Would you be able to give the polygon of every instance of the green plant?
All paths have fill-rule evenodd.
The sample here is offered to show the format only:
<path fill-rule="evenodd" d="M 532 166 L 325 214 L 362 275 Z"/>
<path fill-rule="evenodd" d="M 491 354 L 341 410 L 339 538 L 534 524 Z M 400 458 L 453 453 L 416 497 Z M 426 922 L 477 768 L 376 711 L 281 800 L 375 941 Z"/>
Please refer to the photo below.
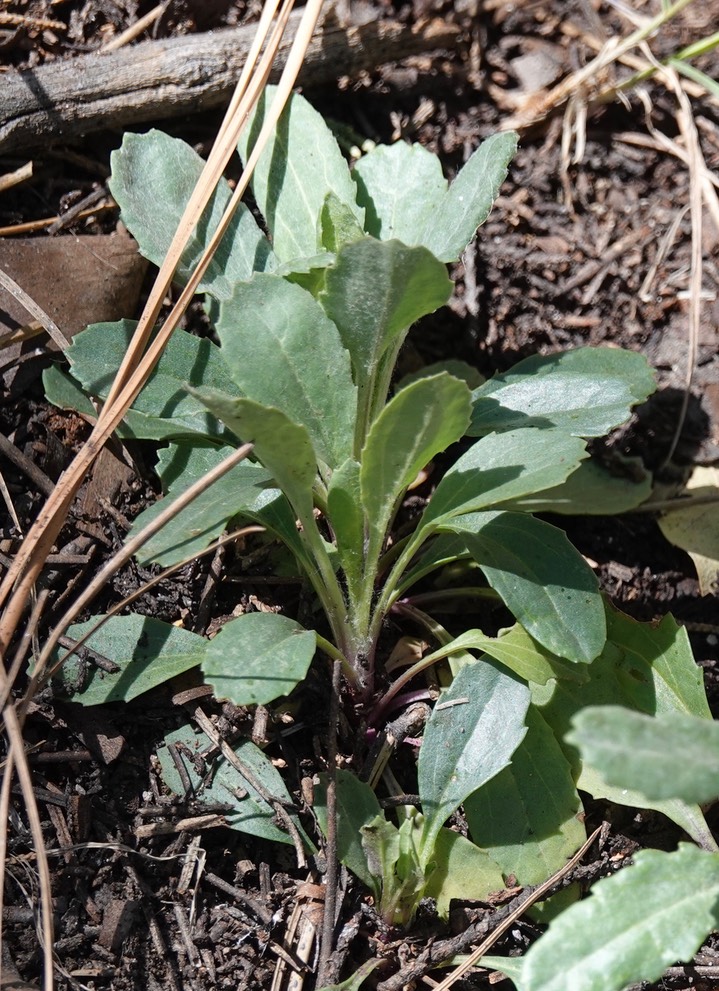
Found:
<path fill-rule="evenodd" d="M 529 884 L 548 878 L 584 840 L 579 789 L 624 804 L 661 809 L 706 848 L 714 844 L 698 805 L 674 797 L 659 800 L 614 786 L 563 739 L 570 719 L 586 705 L 620 703 L 643 714 L 687 709 L 703 720 L 710 716 L 686 637 L 670 618 L 656 628 L 636 623 L 604 603 L 591 569 L 560 531 L 533 514 L 620 511 L 642 503 L 651 485 L 618 479 L 587 457 L 586 439 L 605 435 L 654 389 L 653 375 L 641 356 L 604 347 L 524 360 L 509 372 L 470 389 L 471 370 L 432 367 L 392 388 L 396 360 L 411 324 L 445 304 L 452 289 L 445 265 L 458 258 L 490 210 L 516 144 L 511 133 L 489 137 L 448 186 L 437 158 L 418 146 L 377 147 L 349 170 L 322 119 L 296 95 L 254 173 L 253 194 L 272 240 L 242 206 L 200 286 L 221 347 L 178 331 L 123 424 L 127 435 L 163 441 L 158 470 L 166 496 L 137 519 L 135 533 L 243 441 L 252 441 L 254 458 L 234 467 L 144 545 L 141 559 L 169 566 L 201 550 L 236 518 L 256 522 L 285 544 L 317 598 L 318 630 L 306 630 L 290 617 L 258 612 L 231 620 L 211 642 L 165 627 L 165 643 L 146 651 L 130 617 L 113 617 L 94 635 L 93 644 L 119 668 L 109 673 L 64 670 L 65 685 L 88 704 L 139 692 L 198 662 L 218 695 L 240 704 L 271 703 L 302 681 L 317 649 L 340 664 L 352 705 L 372 733 L 381 730 L 391 708 L 430 697 L 418 678 L 435 665 L 446 690 L 427 721 L 417 769 L 421 814 L 408 802 L 400 807 L 398 827 L 385 817 L 370 786 L 349 773 L 337 775 L 338 855 L 373 890 L 386 921 L 405 926 L 427 894 L 445 915 L 453 895 L 485 897 L 510 874 Z M 113 159 L 112 190 L 143 253 L 159 262 L 202 165 L 184 143 L 153 133 L 128 136 Z M 72 376 L 54 368 L 45 376 L 47 394 L 54 403 L 93 412 L 89 396 L 104 397 L 125 347 L 131 323 L 89 327 L 69 349 Z M 427 612 L 448 599 L 504 603 L 516 622 L 494 636 L 474 627 L 451 635 Z M 396 520 L 409 487 L 426 464 L 466 436 L 465 449 L 437 484 L 421 516 L 400 532 Z M 384 664 L 379 641 L 391 618 L 420 627 L 438 646 L 390 681 L 397 668 Z M 222 186 L 185 254 L 178 278 L 186 277 L 231 193 Z M 253 812 L 231 825 L 265 836 L 274 811 L 255 788 Z M 444 827 L 463 804 L 473 842 Z M 239 150 L 246 157 L 263 119 L 259 109 Z M 326 823 L 326 782 L 320 781 L 316 803 L 319 820 Z M 256 749 L 249 751 L 255 779 L 270 762 Z M 461 579 L 443 590 L 434 580 L 459 568 Z M 405 790 L 385 771 L 385 786 L 401 799 Z M 85 637 L 93 621 L 69 633 Z"/>

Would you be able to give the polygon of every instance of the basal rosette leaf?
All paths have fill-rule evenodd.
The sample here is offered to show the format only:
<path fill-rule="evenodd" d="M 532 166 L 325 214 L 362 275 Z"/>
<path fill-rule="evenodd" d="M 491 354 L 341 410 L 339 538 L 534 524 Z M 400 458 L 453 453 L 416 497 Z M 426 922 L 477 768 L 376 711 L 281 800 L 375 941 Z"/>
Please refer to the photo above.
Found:
<path fill-rule="evenodd" d="M 382 240 L 398 239 L 408 245 L 423 245 L 444 262 L 456 261 L 489 213 L 516 149 L 517 137 L 509 132 L 491 136 L 483 141 L 449 186 L 443 175 L 440 160 L 418 144 L 410 145 L 400 141 L 391 146 L 379 146 L 361 158 L 354 167 L 353 176 L 358 187 L 357 200 L 366 209 L 366 230 Z"/>
<path fill-rule="evenodd" d="M 237 285 L 231 298 L 222 305 L 216 327 L 221 343 L 221 353 L 229 374 L 242 395 L 260 404 L 281 410 L 290 419 L 307 428 L 318 456 L 331 467 L 337 467 L 351 455 L 354 435 L 357 390 L 353 384 L 349 356 L 334 325 L 309 292 L 275 275 L 258 275 L 250 281 Z"/>
<path fill-rule="evenodd" d="M 303 425 L 294 422 L 282 411 L 248 399 L 235 399 L 216 390 L 198 389 L 195 394 L 244 442 L 254 444 L 253 452 L 265 467 L 293 507 L 299 519 L 306 521 L 312 518 L 313 500 L 312 494 L 317 472 L 317 459 L 308 431 Z"/>
<path fill-rule="evenodd" d="M 221 478 L 172 519 L 142 547 L 136 556 L 141 563 L 150 562 L 170 566 L 202 550 L 224 531 L 229 521 L 236 517 L 260 523 L 281 537 L 301 560 L 303 550 L 297 535 L 294 513 L 270 473 L 260 465 L 244 460 Z M 179 443 L 160 452 L 160 471 L 166 495 L 138 515 L 130 531 L 131 537 L 158 516 L 169 504 L 230 454 L 234 448 Z"/>
<path fill-rule="evenodd" d="M 609 347 L 586 347 L 546 356 L 535 355 L 521 361 L 506 373 L 496 375 L 474 391 L 472 421 L 468 433 L 472 436 L 482 436 L 493 432 L 514 430 L 520 427 L 556 427 L 576 436 L 585 437 L 602 436 L 629 418 L 633 406 L 644 401 L 657 387 L 654 373 L 644 357 L 637 353 Z"/>
<path fill-rule="evenodd" d="M 561 868 L 584 842 L 587 834 L 582 823 L 582 804 L 575 786 L 570 765 L 550 728 L 536 708 L 530 705 L 526 715 L 527 734 L 515 750 L 510 764 L 463 802 L 472 840 L 486 851 L 501 868 L 505 876 L 513 875 L 523 885 L 541 883 Z"/>
<path fill-rule="evenodd" d="M 688 803 L 707 803 L 719 797 L 719 723 L 682 712 L 669 712 L 651 716 L 618 706 L 590 706 L 577 713 L 573 719 L 573 729 L 566 737 L 567 742 L 579 748 L 583 761 L 600 770 L 606 780 L 613 786 L 639 790 L 650 799 L 680 799 Z"/>
<path fill-rule="evenodd" d="M 255 199 L 271 233 L 274 252 L 281 262 L 314 255 L 323 249 L 321 233 L 321 214 L 328 194 L 333 193 L 339 202 L 350 209 L 361 228 L 364 220 L 364 211 L 356 202 L 356 192 L 348 168 L 335 139 L 320 114 L 300 94 L 292 94 L 256 166 L 252 180 L 252 188 Z M 256 143 L 270 106 L 277 93 L 276 86 L 266 86 L 239 141 L 238 150 L 244 163 Z"/>
<path fill-rule="evenodd" d="M 228 699 L 238 706 L 269 703 L 282 696 L 288 695 L 306 675 L 315 652 L 317 636 L 287 617 L 271 613 L 256 612 L 243 615 L 226 623 L 208 644 L 202 662 L 202 669 L 206 679 L 213 687 L 216 697 Z"/>
<path fill-rule="evenodd" d="M 380 553 L 387 531 L 402 497 L 419 472 L 434 457 L 464 435 L 469 418 L 469 391 L 464 383 L 444 372 L 429 378 L 416 381 L 398 392 L 384 408 L 372 425 L 362 452 L 360 473 L 361 497 L 370 533 L 369 558 L 374 560 Z"/>
<path fill-rule="evenodd" d="M 526 733 L 525 718 L 530 696 L 527 686 L 513 676 L 487 662 L 478 662 L 461 669 L 434 709 L 426 726 L 418 763 L 418 784 L 425 818 L 422 839 L 422 862 L 426 865 L 431 861 L 434 844 L 441 827 L 464 800 L 508 765 L 514 752 Z"/>
<path fill-rule="evenodd" d="M 219 806 L 228 828 L 274 842 L 292 844 L 292 837 L 276 824 L 277 812 L 223 754 L 217 754 L 206 735 L 187 725 L 167 734 L 158 753 L 162 779 L 171 792 L 185 800 L 187 796 L 186 781 L 190 782 L 194 802 L 200 810 L 205 803 L 215 811 Z M 292 799 L 279 772 L 262 750 L 248 739 L 232 745 L 237 758 L 268 794 L 291 806 Z M 295 814 L 289 814 L 309 850 L 314 849 Z"/>
<path fill-rule="evenodd" d="M 187 389 L 186 385 L 207 385 L 222 389 L 234 388 L 217 345 L 178 329 L 170 339 L 147 383 L 135 399 L 124 420 L 124 433 L 138 438 L 160 439 L 194 435 L 219 439 L 227 435 L 222 426 Z M 71 365 L 72 376 L 90 396 L 101 399 L 106 396 L 125 355 L 136 326 L 136 321 L 123 320 L 116 322 L 92 324 L 74 338 L 66 353 Z M 64 390 L 57 378 L 51 376 L 48 399 L 78 409 L 78 397 Z M 92 415 L 96 415 L 95 407 L 89 406 Z"/>
<path fill-rule="evenodd" d="M 73 701 L 89 706 L 121 701 L 127 702 L 200 664 L 203 660 L 208 643 L 205 637 L 150 617 L 133 614 L 109 617 L 88 641 L 89 646 L 115 665 L 116 671 L 106 671 L 84 663 L 76 654 L 64 662 L 54 681 L 57 691 L 69 694 Z M 85 622 L 69 626 L 67 636 L 76 642 L 93 628 L 103 616 L 95 616 Z M 60 647 L 54 656 L 59 659 L 67 653 L 66 647 Z"/>
<path fill-rule="evenodd" d="M 439 207 L 448 187 L 439 158 L 421 145 L 398 141 L 391 145 L 378 145 L 358 160 L 352 171 L 352 177 L 357 185 L 357 200 L 365 210 L 365 228 L 369 234 L 384 241 L 397 240 L 407 245 L 421 244 L 420 238 L 426 227 L 428 219 Z"/>
<path fill-rule="evenodd" d="M 384 357 L 390 355 L 392 361 L 409 327 L 421 317 L 436 310 L 448 301 L 452 288 L 445 266 L 423 247 L 408 247 L 398 241 L 382 242 L 369 236 L 344 246 L 338 253 L 334 264 L 327 270 L 325 287 L 320 296 L 320 302 L 339 332 L 343 344 L 351 356 L 354 379 L 362 396 L 367 393 Z M 373 397 L 368 395 L 364 404 L 369 409 L 372 405 Z"/>
<path fill-rule="evenodd" d="M 628 807 L 656 809 L 666 815 L 700 843 L 710 849 L 716 848 L 710 831 L 698 805 L 676 799 L 652 800 L 641 791 L 609 784 L 598 769 L 580 759 L 579 751 L 566 740 L 574 716 L 588 706 L 620 705 L 650 715 L 677 712 L 685 713 L 709 720 L 711 715 L 707 702 L 700 669 L 693 658 L 686 631 L 678 626 L 670 615 L 657 624 L 639 623 L 605 603 L 607 618 L 607 642 L 601 654 L 586 668 L 587 680 L 579 685 L 564 679 L 541 686 L 532 685 L 532 697 L 559 740 L 572 766 L 577 786 L 598 799 L 603 798 Z"/>
<path fill-rule="evenodd" d="M 560 657 L 579 663 L 588 663 L 603 650 L 607 633 L 604 607 L 596 577 L 584 559 L 560 530 L 527 514 L 506 512 L 470 513 L 450 519 L 443 528 L 463 535 L 469 552 L 480 566 L 490 586 L 494 588 L 521 625 L 543 646 Z"/>
<path fill-rule="evenodd" d="M 195 188 L 205 163 L 187 143 L 156 130 L 142 134 L 125 134 L 121 148 L 111 154 L 112 176 L 107 184 L 120 207 L 123 221 L 138 242 L 143 255 L 158 266 L 162 264 L 186 206 Z M 236 282 L 249 278 L 253 271 L 271 271 L 277 265 L 273 251 L 248 208 L 240 204 L 198 287 L 198 292 L 208 292 L 218 299 L 228 299 Z M 231 196 L 230 184 L 221 179 L 181 258 L 176 275 L 178 281 L 185 283 L 212 238 Z"/>
<path fill-rule="evenodd" d="M 452 466 L 439 483 L 423 515 L 420 526 L 427 534 L 454 517 L 488 508 L 502 502 L 544 490 L 560 483 L 572 473 L 587 455 L 583 440 L 556 429 L 521 428 L 503 433 L 492 434 L 479 440 Z"/>
<path fill-rule="evenodd" d="M 633 982 L 657 980 L 668 966 L 678 961 L 690 961 L 707 934 L 719 926 L 719 855 L 707 853 L 687 844 L 682 844 L 672 853 L 649 850 L 638 852 L 632 865 L 593 885 L 590 896 L 562 913 L 522 959 L 519 987 L 524 991 L 620 991 Z"/>

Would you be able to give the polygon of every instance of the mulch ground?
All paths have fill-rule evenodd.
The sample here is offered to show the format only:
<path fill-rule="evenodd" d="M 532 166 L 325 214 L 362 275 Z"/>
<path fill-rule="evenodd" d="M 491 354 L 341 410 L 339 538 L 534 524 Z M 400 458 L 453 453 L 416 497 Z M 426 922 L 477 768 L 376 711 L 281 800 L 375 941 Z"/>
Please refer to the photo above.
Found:
<path fill-rule="evenodd" d="M 669 484 L 681 481 L 692 464 L 712 464 L 719 458 L 718 233 L 708 217 L 704 230 L 703 310 L 696 367 L 689 369 L 687 284 L 691 242 L 688 171 L 663 143 L 678 136 L 675 96 L 651 82 L 641 94 L 593 110 L 579 131 L 585 142 L 575 162 L 576 138 L 564 151 L 561 114 L 527 130 L 496 208 L 456 271 L 457 289 L 449 309 L 413 330 L 403 360 L 409 364 L 459 356 L 489 375 L 533 353 L 602 342 L 642 351 L 657 370 L 661 391 L 612 443 L 617 453 L 639 456 Z M 288 958 L 298 952 L 292 929 L 318 916 L 320 870 L 298 871 L 291 852 L 221 828 L 198 830 L 187 823 L 199 810 L 167 804 L 154 755 L 165 734 L 190 719 L 192 710 L 175 700 L 191 681 L 162 688 L 131 703 L 86 710 L 43 694 L 27 719 L 26 735 L 53 873 L 59 987 L 201 991 L 211 987 L 262 989 L 314 987 L 308 969 L 290 982 Z M 430 16 L 455 22 L 459 38 L 453 50 L 408 58 L 306 93 L 316 107 L 360 139 L 419 141 L 439 154 L 450 172 L 531 93 L 543 91 L 592 56 L 589 39 L 629 28 L 615 11 L 599 3 L 414 0 L 413 4 L 350 0 L 336 10 L 351 23 L 391 17 L 410 26 Z M 109 153 L 122 139 L 109 120 L 107 129 L 79 141 L 0 156 L 0 177 L 32 161 L 32 176 L 0 193 L 0 263 L 40 302 L 51 300 L 58 325 L 69 335 L 91 321 L 135 316 L 149 277 L 131 247 L 112 262 L 118 279 L 103 283 L 105 240 L 119 222 L 108 201 Z M 653 517 L 635 515 L 562 521 L 575 545 L 593 562 L 604 589 L 621 608 L 644 621 L 670 612 L 688 627 L 712 705 L 719 706 L 716 600 L 700 594 L 691 559 L 665 541 Z M 0 505 L 0 563 L 9 558 L 47 492 L 88 432 L 84 420 L 52 409 L 44 400 L 39 376 L 50 355 L 42 337 L 0 354 L 0 433 L 10 441 L 0 453 L 0 467 L 17 520 Z M 42 581 L 50 594 L 45 619 L 49 624 L 125 535 L 129 522 L 158 492 L 150 444 L 113 449 L 86 485 Z M 131 0 L 14 0 L 0 11 L 0 67 L 30 67 L 96 50 L 147 13 L 152 5 Z M 228 555 L 219 574 L 204 560 L 144 596 L 135 609 L 203 632 L 216 627 L 237 608 L 291 607 L 297 589 L 268 582 L 264 559 Z M 383 932 L 361 889 L 350 877 L 340 911 L 343 976 L 372 955 L 387 958 L 381 982 L 409 967 L 428 940 L 450 938 L 474 923 L 499 919 L 502 906 L 460 906 L 445 926 L 427 908 L 407 935 Z M 27 825 L 19 794 L 11 812 L 3 924 L 10 957 L 24 979 L 38 983 L 41 958 L 35 929 L 38 889 Z M 678 831 L 659 815 L 588 802 L 588 824 L 609 824 L 585 867 L 584 882 L 608 873 L 641 845 L 672 849 Z M 271 720 L 267 738 L 291 792 L 302 802 L 302 782 L 321 768 L 328 687 L 317 677 L 300 692 L 297 734 L 282 737 Z M 158 39 L 253 21 L 257 6 L 219 1 L 170 0 L 142 37 Z M 658 55 L 710 33 L 714 3 L 696 1 L 667 33 Z M 674 989 L 719 987 L 715 941 L 710 938 L 694 968 L 676 968 L 660 986 Z M 707 167 L 719 166 L 719 110 L 715 100 L 695 98 L 692 104 Z M 6 230 L 65 215 L 65 223 L 39 225 L 32 239 L 63 244 L 56 258 L 37 260 Z M 218 114 L 156 123 L 205 150 L 209 146 Z M 253 715 L 203 698 L 202 703 L 227 735 L 253 732 Z M 106 608 L 146 582 L 149 573 L 133 564 L 117 576 L 97 607 Z M 528 920 L 514 927 L 496 952 L 522 952 L 540 930 Z M 690 399 L 679 442 L 671 453 L 688 381 Z M 494 978 L 474 976 L 464 987 L 510 987 Z M 701 64 L 716 79 L 717 59 Z"/>

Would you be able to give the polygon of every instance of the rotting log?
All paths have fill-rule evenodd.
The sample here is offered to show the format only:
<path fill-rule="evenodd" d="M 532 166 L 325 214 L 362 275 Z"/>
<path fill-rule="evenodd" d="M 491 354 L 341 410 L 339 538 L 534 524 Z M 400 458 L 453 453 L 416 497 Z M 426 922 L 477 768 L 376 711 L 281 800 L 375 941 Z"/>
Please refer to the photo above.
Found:
<path fill-rule="evenodd" d="M 255 24 L 158 41 L 146 41 L 111 52 L 98 52 L 51 62 L 33 69 L 12 70 L 0 76 L 0 155 L 66 140 L 94 131 L 201 112 L 228 102 L 255 33 Z M 308 88 L 424 52 L 453 47 L 459 31 L 456 25 L 433 18 L 409 27 L 394 21 L 380 21 L 348 29 L 328 21 L 310 44 L 298 82 Z M 293 15 L 273 70 L 275 80 L 284 66 L 300 13 Z"/>

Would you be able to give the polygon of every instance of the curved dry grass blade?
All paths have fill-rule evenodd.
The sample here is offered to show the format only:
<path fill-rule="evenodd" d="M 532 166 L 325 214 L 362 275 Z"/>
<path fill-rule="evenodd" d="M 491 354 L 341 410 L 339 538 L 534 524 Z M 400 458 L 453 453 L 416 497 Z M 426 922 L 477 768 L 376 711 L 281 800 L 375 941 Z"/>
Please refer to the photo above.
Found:
<path fill-rule="evenodd" d="M 605 68 L 650 37 L 660 28 L 679 14 L 693 0 L 675 0 L 675 2 L 623 39 L 611 39 L 594 59 L 585 66 L 560 82 L 539 101 L 533 101 L 526 109 L 503 121 L 501 125 L 502 130 L 523 129 L 538 123 L 565 103 L 576 91 L 592 83 Z"/>
<path fill-rule="evenodd" d="M 0 285 L 8 291 L 44 329 L 61 350 L 68 348 L 71 342 L 60 329 L 52 318 L 29 296 L 27 292 L 0 267 Z"/>
<path fill-rule="evenodd" d="M 204 267 L 198 267 L 157 337 L 126 384 L 123 379 L 129 375 L 130 361 L 125 362 L 113 389 L 114 401 L 106 403 L 91 436 L 62 477 L 53 495 L 44 506 L 0 587 L 0 606 L 12 595 L 0 625 L 0 651 L 6 650 L 23 613 L 29 593 L 66 515 L 75 493 L 88 468 L 120 421 L 149 375 L 202 276 Z M 215 163 L 215 155 L 232 155 L 235 144 L 234 137 L 245 123 L 250 109 L 265 84 L 275 49 L 280 39 L 280 28 L 285 24 L 293 2 L 288 0 L 282 10 L 278 27 L 261 61 L 257 76 L 239 81 L 245 88 L 237 100 L 232 99 L 233 123 L 222 131 L 221 152 L 211 153 L 212 165 L 211 173 L 219 178 L 221 171 Z M 301 65 L 303 56 L 319 15 L 322 3 L 317 1 L 307 7 L 293 44 L 282 78 L 287 99 Z M 157 317 L 165 291 L 177 263 L 176 259 L 163 266 L 165 286 L 152 293 L 136 335 L 137 347 L 143 346 Z M 176 238 L 183 246 L 189 233 L 181 231 Z M 245 188 L 249 181 L 250 163 L 245 163 Z M 263 26 L 268 26 L 272 15 L 263 13 Z M 203 260 L 205 267 L 210 262 L 208 254 Z M 277 4 L 273 2 L 268 9 L 274 12 Z M 205 191 L 205 204 L 212 191 Z M 203 204 L 198 193 L 197 204 Z M 229 218 L 221 225 L 226 228 Z M 233 202 L 236 207 L 238 196 Z"/>
<path fill-rule="evenodd" d="M 6 706 L 3 714 L 10 747 L 8 763 L 14 762 L 28 818 L 32 840 L 37 856 L 37 868 L 40 885 L 40 906 L 42 933 L 43 973 L 43 986 L 46 991 L 52 991 L 54 981 L 53 976 L 53 954 L 54 932 L 52 906 L 52 897 L 49 864 L 45 853 L 41 822 L 37 804 L 32 786 L 32 780 L 23 742 L 21 726 L 14 705 Z M 11 765 L 5 771 L 6 777 L 11 778 Z"/>

